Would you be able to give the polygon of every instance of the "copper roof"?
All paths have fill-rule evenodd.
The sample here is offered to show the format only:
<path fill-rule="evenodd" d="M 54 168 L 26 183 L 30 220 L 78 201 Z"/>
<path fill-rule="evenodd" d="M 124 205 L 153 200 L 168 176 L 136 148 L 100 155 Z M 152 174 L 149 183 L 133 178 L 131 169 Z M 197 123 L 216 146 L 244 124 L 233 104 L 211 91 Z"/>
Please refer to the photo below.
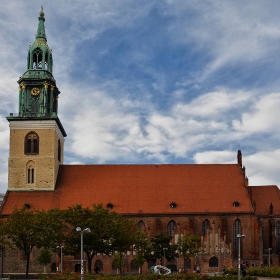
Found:
<path fill-rule="evenodd" d="M 113 211 L 124 214 L 159 214 L 221 212 L 235 213 L 246 212 L 253 212 L 245 186 L 244 176 L 240 167 L 236 164 L 166 164 L 162 165 L 61 165 L 55 191 L 8 191 L 5 200 L 2 211 L 3 216 L 10 214 L 15 206 L 21 208 L 26 202 L 34 209 L 46 209 L 56 208 L 65 209 L 72 205 L 81 204 L 85 207 L 101 203 L 106 206 L 109 201 L 113 204 Z M 236 200 L 241 206 L 237 208 L 232 205 Z M 177 207 L 171 209 L 170 205 L 174 201 Z"/>

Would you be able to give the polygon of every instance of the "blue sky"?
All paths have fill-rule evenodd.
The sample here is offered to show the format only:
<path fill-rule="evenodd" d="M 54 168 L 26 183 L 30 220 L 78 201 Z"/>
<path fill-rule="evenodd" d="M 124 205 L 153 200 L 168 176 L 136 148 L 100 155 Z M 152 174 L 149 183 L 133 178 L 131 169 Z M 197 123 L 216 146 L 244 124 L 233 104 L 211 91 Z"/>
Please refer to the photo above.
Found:
<path fill-rule="evenodd" d="M 0 74 L 0 193 L 7 190 L 7 168 L 9 140 L 9 126 L 5 118 L 11 112 L 18 113 L 18 79 L 26 69 L 28 46 L 34 42 L 38 24 L 38 16 L 43 4 L 46 21 L 45 26 L 48 42 L 53 51 L 54 67 L 53 73 L 61 92 L 59 100 L 59 117 L 68 135 L 65 142 L 65 164 L 115 163 L 236 163 L 237 149 L 241 149 L 250 185 L 280 185 L 280 144 L 279 140 L 280 132 L 280 34 L 279 1 L 260 0 L 244 1 L 200 0 L 190 1 L 144 1 L 119 0 L 43 1 L 33 0 L 25 1 L 16 0 L 3 2 L 0 12 L 0 57 L 1 61 Z"/>

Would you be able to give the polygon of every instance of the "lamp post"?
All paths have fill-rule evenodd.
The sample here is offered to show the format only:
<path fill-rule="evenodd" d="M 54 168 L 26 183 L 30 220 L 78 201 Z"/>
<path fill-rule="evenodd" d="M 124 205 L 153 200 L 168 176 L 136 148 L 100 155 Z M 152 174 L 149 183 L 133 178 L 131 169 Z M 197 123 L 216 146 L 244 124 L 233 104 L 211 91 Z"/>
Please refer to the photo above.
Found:
<path fill-rule="evenodd" d="M 218 249 L 218 275 L 220 275 L 220 253 L 221 249 Z"/>
<path fill-rule="evenodd" d="M 83 231 L 79 226 L 78 228 L 77 226 L 76 231 L 81 233 L 81 280 L 84 280 L 84 271 L 83 256 L 83 232 L 87 232 L 88 233 L 92 231 L 88 228 L 85 228 Z"/>
<path fill-rule="evenodd" d="M 62 248 L 63 250 L 64 246 L 57 246 L 57 248 L 60 248 L 60 268 L 61 274 L 63 272 L 62 263 Z"/>
<path fill-rule="evenodd" d="M 271 264 L 270 257 L 271 256 L 270 253 L 272 250 L 272 248 L 270 248 L 268 249 L 269 255 L 269 268 L 270 266 L 270 262 Z"/>
<path fill-rule="evenodd" d="M 241 243 L 241 238 L 246 238 L 246 235 L 244 234 L 237 234 L 238 242 L 238 280 L 240 280 L 241 265 L 240 260 Z"/>

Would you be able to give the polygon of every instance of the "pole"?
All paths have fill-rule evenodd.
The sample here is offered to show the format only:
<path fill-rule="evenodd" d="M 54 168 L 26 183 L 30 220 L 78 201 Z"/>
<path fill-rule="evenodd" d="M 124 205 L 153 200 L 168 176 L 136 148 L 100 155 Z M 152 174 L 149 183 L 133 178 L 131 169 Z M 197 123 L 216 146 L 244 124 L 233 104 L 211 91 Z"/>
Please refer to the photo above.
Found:
<path fill-rule="evenodd" d="M 84 280 L 84 271 L 83 256 L 83 231 L 81 231 L 81 280 Z"/>
<path fill-rule="evenodd" d="M 63 266 L 62 257 L 62 252 L 63 246 L 60 247 L 61 251 L 61 274 L 63 271 L 62 264 Z"/>
<path fill-rule="evenodd" d="M 272 249 L 273 248 L 270 248 L 268 249 L 269 253 L 269 268 L 270 266 L 270 262 L 271 264 L 270 257 L 270 253 Z"/>
<path fill-rule="evenodd" d="M 220 250 L 222 249 L 218 249 L 218 275 L 220 275 Z"/>
<path fill-rule="evenodd" d="M 238 280 L 240 280 L 240 271 L 241 273 L 240 269 L 241 271 L 240 262 L 240 252 L 241 248 L 240 244 L 241 236 L 240 234 L 237 235 L 238 239 Z"/>

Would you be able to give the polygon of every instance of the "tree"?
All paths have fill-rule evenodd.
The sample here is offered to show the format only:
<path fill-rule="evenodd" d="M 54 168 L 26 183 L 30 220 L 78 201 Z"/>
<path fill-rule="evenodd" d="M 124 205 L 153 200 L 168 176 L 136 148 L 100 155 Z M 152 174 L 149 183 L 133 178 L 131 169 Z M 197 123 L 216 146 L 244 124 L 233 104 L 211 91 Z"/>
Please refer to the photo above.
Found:
<path fill-rule="evenodd" d="M 169 260 L 173 260 L 178 257 L 177 249 L 177 245 L 171 245 L 172 236 L 163 234 L 164 233 L 161 233 L 157 235 L 153 239 L 152 237 L 151 242 L 149 248 L 147 248 L 145 255 L 147 262 L 152 261 L 155 263 L 156 259 L 160 259 L 161 261 L 161 265 L 164 265 L 165 261 L 165 259 Z"/>
<path fill-rule="evenodd" d="M 135 241 L 135 237 L 137 230 L 136 224 L 134 222 L 130 221 L 122 216 L 115 213 L 111 214 L 114 215 L 112 232 L 112 236 L 110 240 L 111 249 L 114 253 L 118 252 L 120 260 L 119 263 L 120 274 L 123 274 L 122 266 L 121 265 L 127 251 L 132 249 L 132 247 Z"/>
<path fill-rule="evenodd" d="M 191 257 L 194 257 L 197 253 L 201 251 L 201 249 L 199 246 L 200 239 L 198 236 L 189 234 L 189 233 L 184 234 L 186 235 L 180 235 L 178 239 L 178 248 L 181 253 L 183 256 L 184 260 Z"/>
<path fill-rule="evenodd" d="M 22 251 L 26 258 L 26 279 L 28 279 L 29 267 L 30 259 L 30 255 L 34 247 L 41 247 L 42 243 L 42 236 L 43 234 L 42 227 L 40 211 L 32 210 L 25 208 L 17 209 L 16 207 L 5 224 L 5 231 L 7 236 L 15 247 Z"/>
<path fill-rule="evenodd" d="M 37 261 L 40 262 L 38 263 L 44 266 L 44 273 L 46 273 L 46 265 L 51 263 L 52 259 L 52 257 L 51 253 L 48 249 L 44 248 L 42 248 L 40 252 L 40 254 L 38 258 L 37 257 Z"/>
<path fill-rule="evenodd" d="M 64 221 L 63 215 L 64 211 L 59 209 L 53 209 L 46 211 L 42 210 L 40 213 L 41 217 L 41 226 L 44 233 L 42 236 L 42 241 L 41 246 L 49 249 L 60 257 L 61 257 L 60 251 L 61 250 L 56 247 L 64 245 L 65 240 L 66 238 L 67 226 Z"/>
<path fill-rule="evenodd" d="M 65 254 L 77 254 L 80 250 L 80 236 L 76 230 L 76 227 L 81 227 L 82 230 L 86 228 L 90 228 L 91 232 L 83 235 L 83 251 L 86 253 L 88 266 L 88 271 L 92 274 L 92 259 L 97 253 L 108 254 L 110 246 L 109 241 L 111 236 L 113 225 L 114 225 L 112 221 L 115 214 L 111 213 L 106 209 L 103 208 L 102 204 L 97 205 L 93 205 L 93 209 L 85 208 L 80 205 L 70 207 L 65 211 L 64 216 L 66 224 L 68 225 L 67 236 L 65 240 Z"/>
<path fill-rule="evenodd" d="M 136 252 L 136 256 L 134 260 L 134 263 L 138 265 L 140 268 L 140 272 L 142 275 L 142 267 L 146 260 L 145 258 L 145 254 L 146 248 L 147 248 L 149 243 L 149 239 L 148 235 L 143 232 L 138 230 L 135 235 L 135 242 L 133 248 Z"/>
<path fill-rule="evenodd" d="M 115 252 L 113 256 L 112 263 L 113 267 L 117 269 L 118 271 L 120 268 L 124 268 L 125 266 L 125 259 L 123 258 L 122 257 L 120 253 L 119 252 Z M 120 274 L 122 274 L 121 271 L 120 269 Z"/>

